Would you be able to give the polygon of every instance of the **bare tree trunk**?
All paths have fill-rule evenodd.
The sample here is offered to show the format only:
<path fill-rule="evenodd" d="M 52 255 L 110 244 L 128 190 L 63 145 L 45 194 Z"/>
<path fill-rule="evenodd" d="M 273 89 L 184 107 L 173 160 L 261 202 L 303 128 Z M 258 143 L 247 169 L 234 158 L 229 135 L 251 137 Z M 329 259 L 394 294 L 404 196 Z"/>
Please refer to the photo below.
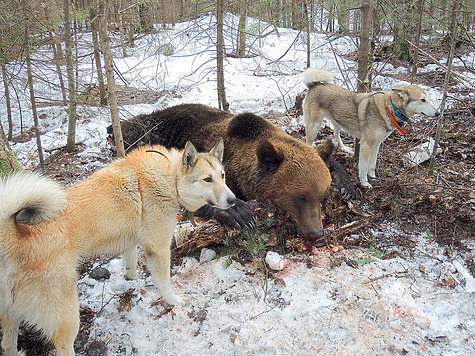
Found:
<path fill-rule="evenodd" d="M 358 52 L 358 67 L 357 92 L 369 92 L 371 89 L 371 75 L 372 59 L 370 35 L 372 24 L 372 0 L 362 0 L 362 22 L 360 34 L 360 44 Z"/>
<path fill-rule="evenodd" d="M 62 92 L 63 104 L 65 107 L 67 104 L 67 99 L 66 90 L 64 84 L 62 73 L 60 65 L 60 58 L 58 57 L 58 53 L 56 47 L 55 39 L 54 38 L 52 30 L 48 30 L 48 34 L 50 38 L 52 51 L 55 64 L 59 80 L 61 92 Z M 48 9 L 44 6 L 45 18 L 47 23 L 50 24 L 49 14 L 48 13 Z"/>
<path fill-rule="evenodd" d="M 110 47 L 110 40 L 107 29 L 106 12 L 104 4 L 100 1 L 99 10 L 99 30 L 106 71 L 109 101 L 113 131 L 116 143 L 118 157 L 125 157 L 125 152 L 119 117 L 118 105 L 117 90 L 115 82 L 112 58 Z"/>
<path fill-rule="evenodd" d="M 310 43 L 311 45 L 310 36 L 311 36 L 310 31 L 310 21 L 308 7 L 308 0 L 304 0 L 303 4 L 304 10 L 305 19 L 306 31 L 307 34 L 306 39 L 306 53 L 307 51 L 306 67 L 309 68 L 311 67 L 311 48 Z"/>
<path fill-rule="evenodd" d="M 449 35 L 451 38 L 450 50 L 448 59 L 447 60 L 447 69 L 445 75 L 444 86 L 444 90 L 443 97 L 440 109 L 440 115 L 437 121 L 437 125 L 435 141 L 429 165 L 429 175 L 433 175 L 435 166 L 435 160 L 437 152 L 437 148 L 440 140 L 440 136 L 442 131 L 443 125 L 443 117 L 445 109 L 449 82 L 450 81 L 452 64 L 454 56 L 455 50 L 455 46 L 457 35 L 458 21 L 460 10 L 461 0 L 455 0 L 454 3 L 452 13 L 452 22 L 449 31 Z"/>
<path fill-rule="evenodd" d="M 106 88 L 104 82 L 101 61 L 100 52 L 100 48 L 98 34 L 98 24 L 97 26 L 98 21 L 97 12 L 93 6 L 93 2 L 90 0 L 90 8 L 89 12 L 91 25 L 91 29 L 94 51 L 94 57 L 98 79 L 99 92 L 100 98 L 100 105 L 107 105 L 107 97 Z"/>
<path fill-rule="evenodd" d="M 54 31 L 54 39 L 56 44 L 57 56 L 60 63 L 63 63 L 64 59 L 64 55 L 62 49 L 62 38 L 59 32 L 59 29 L 58 29 Z"/>
<path fill-rule="evenodd" d="M 237 56 L 241 58 L 245 56 L 246 40 L 246 27 L 247 13 L 247 9 L 248 5 L 247 0 L 242 0 L 240 5 L 241 9 L 240 16 L 238 24 L 238 28 L 237 49 Z"/>
<path fill-rule="evenodd" d="M 0 178 L 5 175 L 11 172 L 11 171 L 21 169 L 21 168 L 14 154 L 10 148 L 2 126 L 1 121 L 0 122 Z"/>
<path fill-rule="evenodd" d="M 36 137 L 37 144 L 38 154 L 40 165 L 41 170 L 44 171 L 44 164 L 40 133 L 37 113 L 36 106 L 36 102 L 34 93 L 33 78 L 31 64 L 30 50 L 29 37 L 29 28 L 28 7 L 27 0 L 22 0 L 23 17 L 24 27 L 24 48 L 26 57 L 27 71 L 28 83 L 30 94 L 30 99 L 32 107 L 32 112 Z"/>
<path fill-rule="evenodd" d="M 8 122 L 8 134 L 7 138 L 9 141 L 12 140 L 13 123 L 12 118 L 11 110 L 11 106 L 9 90 L 9 86 L 8 82 L 6 66 L 3 60 L 0 60 L 2 72 L 4 87 L 6 103 L 7 114 Z"/>
<path fill-rule="evenodd" d="M 417 76 L 417 70 L 419 65 L 419 61 L 418 56 L 420 39 L 422 24 L 422 18 L 424 6 L 424 0 L 417 0 L 416 7 L 416 12 L 418 17 L 417 20 L 416 27 L 416 31 L 414 41 L 415 46 L 413 50 L 413 64 L 411 77 L 414 78 Z"/>
<path fill-rule="evenodd" d="M 217 22 L 217 80 L 218 100 L 219 108 L 225 110 L 229 110 L 229 104 L 227 103 L 224 84 L 224 46 L 223 27 L 224 7 L 223 0 L 216 0 Z"/>
<path fill-rule="evenodd" d="M 125 35 L 124 30 L 125 26 L 124 21 L 124 17 L 122 13 L 120 13 L 119 16 L 119 25 L 120 37 L 122 52 L 122 54 L 124 58 L 127 57 L 126 47 L 125 40 Z"/>
<path fill-rule="evenodd" d="M 69 100 L 68 107 L 69 105 L 68 111 L 69 115 L 68 120 L 67 149 L 70 154 L 75 151 L 75 140 L 76 118 L 77 118 L 76 111 L 76 94 L 74 72 L 72 54 L 72 47 L 71 28 L 69 4 L 69 0 L 63 0 L 64 22 L 65 46 L 66 61 L 68 82 L 68 96 Z"/>

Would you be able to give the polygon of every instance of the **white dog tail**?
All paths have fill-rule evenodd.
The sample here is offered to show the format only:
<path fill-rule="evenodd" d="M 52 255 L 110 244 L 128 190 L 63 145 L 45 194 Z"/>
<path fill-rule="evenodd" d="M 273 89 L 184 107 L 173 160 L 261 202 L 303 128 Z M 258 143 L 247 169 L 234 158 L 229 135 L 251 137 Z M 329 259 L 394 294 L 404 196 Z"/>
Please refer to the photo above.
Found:
<path fill-rule="evenodd" d="M 303 77 L 303 81 L 305 85 L 309 88 L 319 83 L 325 83 L 333 81 L 334 77 L 334 74 L 328 71 L 319 69 L 309 68 L 304 72 Z"/>
<path fill-rule="evenodd" d="M 66 203 L 66 194 L 60 184 L 46 177 L 30 172 L 19 172 L 11 175 L 4 179 L 0 179 L 0 230 L 9 224 L 13 224 L 15 220 L 21 224 L 34 225 L 47 220 L 54 218 L 59 211 L 63 209 Z"/>

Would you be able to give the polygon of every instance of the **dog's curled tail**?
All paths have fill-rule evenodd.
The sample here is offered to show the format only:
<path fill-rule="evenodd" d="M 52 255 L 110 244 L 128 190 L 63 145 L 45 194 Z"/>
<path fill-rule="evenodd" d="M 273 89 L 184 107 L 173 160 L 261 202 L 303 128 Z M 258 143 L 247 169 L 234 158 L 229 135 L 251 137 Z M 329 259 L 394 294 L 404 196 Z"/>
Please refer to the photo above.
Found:
<path fill-rule="evenodd" d="M 60 184 L 48 178 L 38 174 L 29 172 L 18 172 L 0 180 L 0 227 L 4 227 L 10 223 L 16 221 L 22 224 L 33 225 L 38 224 L 43 221 L 49 220 L 55 217 L 58 212 L 63 209 L 66 203 L 66 194 Z"/>
<path fill-rule="evenodd" d="M 310 88 L 315 85 L 321 83 L 325 83 L 333 81 L 334 77 L 334 74 L 328 71 L 320 69 L 309 68 L 307 69 L 306 69 L 303 75 L 303 81 L 305 85 L 309 88 Z"/>

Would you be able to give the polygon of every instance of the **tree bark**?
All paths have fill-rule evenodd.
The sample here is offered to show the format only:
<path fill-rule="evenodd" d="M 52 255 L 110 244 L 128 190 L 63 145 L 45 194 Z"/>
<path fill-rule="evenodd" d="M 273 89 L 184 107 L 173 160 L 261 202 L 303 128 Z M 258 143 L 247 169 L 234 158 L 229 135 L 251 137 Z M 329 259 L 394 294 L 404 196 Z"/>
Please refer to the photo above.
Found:
<path fill-rule="evenodd" d="M 97 13 L 94 7 L 92 0 L 90 2 L 90 9 L 89 13 L 90 17 L 91 29 L 94 51 L 94 57 L 98 79 L 99 92 L 100 98 L 100 105 L 107 105 L 107 95 L 102 69 L 100 53 L 100 48 L 98 34 L 98 24 L 97 26 L 98 20 Z"/>
<path fill-rule="evenodd" d="M 224 80 L 224 46 L 223 27 L 224 7 L 223 0 L 216 0 L 217 24 L 217 82 L 218 100 L 219 108 L 228 111 L 229 109 L 229 104 L 227 103 L 225 91 Z"/>
<path fill-rule="evenodd" d="M 307 56 L 306 63 L 306 67 L 309 68 L 311 67 L 311 40 L 310 35 L 311 37 L 310 28 L 310 20 L 308 8 L 308 0 L 304 0 L 303 4 L 304 10 L 305 19 L 306 33 L 307 34 L 306 39 L 306 52 Z"/>
<path fill-rule="evenodd" d="M 76 118 L 77 118 L 76 111 L 76 94 L 74 73 L 72 53 L 72 49 L 71 26 L 69 8 L 69 0 L 63 0 L 64 22 L 65 48 L 68 85 L 68 115 L 69 113 L 68 122 L 67 147 L 67 152 L 71 153 L 75 151 L 75 140 Z"/>
<path fill-rule="evenodd" d="M 371 89 L 371 75 L 372 59 L 370 34 L 372 25 L 372 0 L 362 0 L 362 22 L 360 34 L 360 44 L 358 52 L 358 67 L 357 92 L 369 92 Z"/>
<path fill-rule="evenodd" d="M 34 92 L 33 77 L 32 73 L 30 53 L 29 34 L 29 26 L 28 7 L 27 0 L 22 0 L 22 4 L 24 28 L 24 46 L 26 58 L 27 70 L 28 83 L 30 94 L 30 100 L 32 108 L 32 112 L 36 137 L 37 147 L 40 166 L 41 170 L 44 171 L 44 166 L 43 153 L 40 134 L 37 111 L 36 105 L 36 101 Z"/>
<path fill-rule="evenodd" d="M 99 27 L 100 37 L 104 59 L 104 65 L 105 63 L 110 108 L 112 125 L 114 134 L 118 157 L 125 157 L 125 152 L 119 117 L 118 105 L 117 90 L 115 82 L 112 58 L 110 47 L 110 40 L 107 29 L 106 12 L 104 4 L 101 2 L 99 6 Z"/>
<path fill-rule="evenodd" d="M 6 66 L 3 60 L 0 60 L 4 87 L 6 104 L 8 123 L 8 134 L 7 138 L 9 141 L 12 140 L 13 124 L 11 110 L 11 106 L 9 90 L 9 86 L 8 82 Z"/>
<path fill-rule="evenodd" d="M 241 3 L 241 11 L 239 20 L 238 25 L 237 51 L 237 56 L 242 58 L 245 56 L 246 40 L 246 27 L 247 11 L 248 3 L 247 5 L 247 0 L 242 0 Z"/>

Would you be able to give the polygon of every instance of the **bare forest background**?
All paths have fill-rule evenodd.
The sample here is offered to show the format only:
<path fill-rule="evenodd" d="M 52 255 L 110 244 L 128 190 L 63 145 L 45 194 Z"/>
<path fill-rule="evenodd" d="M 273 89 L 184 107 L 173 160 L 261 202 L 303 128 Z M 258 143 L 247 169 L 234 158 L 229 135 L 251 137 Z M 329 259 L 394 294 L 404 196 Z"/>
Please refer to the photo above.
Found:
<path fill-rule="evenodd" d="M 109 105 L 119 154 L 123 155 L 120 131 L 116 80 L 123 86 L 128 84 L 114 64 L 110 46 L 119 46 L 124 58 L 137 39 L 155 31 L 165 31 L 177 23 L 211 14 L 216 16 L 216 38 L 210 38 L 216 45 L 216 59 L 218 104 L 220 108 L 228 109 L 223 73 L 223 59 L 227 56 L 243 57 L 256 55 L 253 51 L 254 42 L 272 33 L 278 33 L 280 28 L 295 28 L 304 37 L 313 32 L 327 33 L 329 42 L 341 36 L 351 35 L 357 46 L 358 80 L 358 91 L 371 91 L 372 61 L 399 60 L 412 67 L 412 78 L 416 77 L 420 63 L 437 62 L 463 46 L 473 49 L 475 1 L 471 0 L 404 0 L 397 2 L 382 0 L 335 1 L 287 0 L 234 1 L 180 0 L 109 0 L 105 1 L 91 0 L 3 0 L 0 6 L 0 62 L 5 95 L 7 118 L 1 118 L 6 125 L 0 128 L 0 170 L 7 171 L 19 166 L 8 147 L 8 141 L 13 140 L 13 125 L 22 125 L 22 118 L 12 118 L 12 107 L 21 105 L 17 93 L 30 91 L 31 108 L 20 108 L 20 114 L 26 110 L 32 110 L 40 166 L 43 167 L 43 156 L 36 107 L 59 105 L 68 107 L 69 129 L 66 145 L 68 153 L 75 151 L 76 104 Z M 78 55 L 77 40 L 85 33 L 91 33 L 92 41 L 90 49 L 97 74 L 97 82 L 86 81 L 76 69 L 84 54 Z M 271 25 L 264 32 L 254 33 L 251 42 L 246 35 L 257 30 L 246 25 L 248 16 Z M 36 86 L 47 86 L 61 93 L 62 100 L 35 94 Z M 233 13 L 238 20 L 230 28 L 223 25 L 223 15 Z M 49 45 L 50 53 L 42 56 L 30 56 L 41 46 Z M 171 43 L 163 43 L 160 50 L 165 53 L 175 51 Z M 306 66 L 311 66 L 310 40 Z M 55 70 L 56 80 L 51 81 L 51 75 L 45 71 Z M 93 91 L 99 95 L 98 103 L 91 99 Z M 119 43 L 110 41 L 110 35 L 120 39 Z M 450 57 L 446 66 L 450 74 Z"/>

